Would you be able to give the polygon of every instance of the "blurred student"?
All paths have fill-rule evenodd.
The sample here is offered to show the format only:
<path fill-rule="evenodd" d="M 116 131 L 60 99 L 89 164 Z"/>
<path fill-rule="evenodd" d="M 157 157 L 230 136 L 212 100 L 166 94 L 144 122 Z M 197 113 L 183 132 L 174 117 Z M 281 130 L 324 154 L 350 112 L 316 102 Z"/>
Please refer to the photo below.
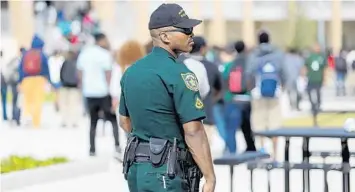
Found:
<path fill-rule="evenodd" d="M 205 57 L 208 49 L 206 40 L 200 36 L 193 36 L 194 44 L 192 50 L 188 56 L 189 58 L 193 59 L 202 63 L 206 71 L 207 78 L 210 89 L 209 91 L 203 100 L 204 106 L 205 106 L 206 118 L 203 122 L 206 130 L 207 135 L 211 144 L 213 141 L 213 137 L 216 131 L 216 127 L 215 118 L 213 112 L 213 108 L 217 101 L 221 98 L 222 94 L 222 82 L 221 75 L 216 64 L 209 61 Z M 223 139 L 224 139 L 225 135 L 225 130 L 217 127 L 217 129 Z"/>
<path fill-rule="evenodd" d="M 350 94 L 354 95 L 355 97 L 355 50 L 352 50 L 347 54 L 346 59 L 348 66 L 349 71 L 347 81 L 349 86 L 351 90 L 350 89 Z"/>
<path fill-rule="evenodd" d="M 19 70 L 19 90 L 23 93 L 24 101 L 24 116 L 31 118 L 33 127 L 39 128 L 41 123 L 42 108 L 44 103 L 47 84 L 51 82 L 48 64 L 48 60 L 47 56 L 43 52 L 44 42 L 39 36 L 35 35 L 32 42 L 31 48 L 25 52 L 20 63 Z"/>
<path fill-rule="evenodd" d="M 56 50 L 53 55 L 49 57 L 48 62 L 50 75 L 51 81 L 53 84 L 54 88 L 53 93 L 54 91 L 55 103 L 54 101 L 55 107 L 55 109 L 58 113 L 59 109 L 59 99 L 58 97 L 60 86 L 61 88 L 60 72 L 61 69 L 65 59 L 64 55 L 60 51 Z"/>
<path fill-rule="evenodd" d="M 81 98 L 80 91 L 78 87 L 78 79 L 76 65 L 77 57 L 76 52 L 71 50 L 67 53 L 63 64 L 60 70 L 60 76 L 61 86 L 59 89 L 59 108 L 61 113 L 62 127 L 72 126 L 77 128 L 80 114 L 80 112 L 78 104 L 81 103 Z"/>
<path fill-rule="evenodd" d="M 347 77 L 348 71 L 348 65 L 346 61 L 346 53 L 343 49 L 334 59 L 335 64 L 336 80 L 336 95 L 339 96 L 346 96 L 346 87 L 345 82 Z"/>
<path fill-rule="evenodd" d="M 287 72 L 286 85 L 286 89 L 289 97 L 291 108 L 294 110 L 300 110 L 301 93 L 300 92 L 298 88 L 298 83 L 302 74 L 302 72 L 304 65 L 304 61 L 302 57 L 298 54 L 296 49 L 290 48 L 286 54 L 285 57 L 285 63 L 287 67 L 284 68 Z"/>
<path fill-rule="evenodd" d="M 7 98 L 8 88 L 12 89 L 11 90 L 12 95 L 11 99 L 12 109 L 11 117 L 12 121 L 17 121 L 15 122 L 19 125 L 20 121 L 19 120 L 19 114 L 15 114 L 21 109 L 18 109 L 17 104 L 18 94 L 17 85 L 18 87 L 19 74 L 18 69 L 22 56 L 26 49 L 22 48 L 19 51 L 19 55 L 17 55 L 12 59 L 8 62 L 4 63 L 1 67 L 1 90 L 2 108 L 3 120 L 6 121 L 8 120 L 7 109 L 7 102 L 8 96 Z M 2 50 L 1 52 L 1 58 L 2 56 Z"/>
<path fill-rule="evenodd" d="M 258 37 L 259 45 L 254 49 L 249 58 L 246 73 L 250 78 L 247 83 L 249 88 L 252 88 L 251 92 L 252 100 L 252 113 L 251 117 L 254 130 L 271 130 L 280 128 L 282 123 L 282 118 L 280 98 L 284 85 L 285 87 L 287 72 L 286 74 L 284 63 L 284 57 L 283 53 L 272 45 L 271 46 L 269 34 L 265 32 L 261 32 Z M 273 146 L 273 157 L 277 158 L 277 138 L 272 138 Z M 264 139 L 261 137 L 261 151 L 266 151 L 265 146 Z"/>
<path fill-rule="evenodd" d="M 306 60 L 305 63 L 305 68 L 308 80 L 307 91 L 308 95 L 312 108 L 312 112 L 315 113 L 315 112 L 320 110 L 322 102 L 321 101 L 321 89 L 323 85 L 325 76 L 325 70 L 327 66 L 327 61 L 323 54 L 321 52 L 320 47 L 317 43 L 313 46 L 313 50 Z"/>
<path fill-rule="evenodd" d="M 99 112 L 103 110 L 105 119 L 111 122 L 112 126 L 115 148 L 117 153 L 121 152 L 118 129 L 117 119 L 112 107 L 113 100 L 109 90 L 111 78 L 111 71 L 114 63 L 110 51 L 110 45 L 106 36 L 106 35 L 99 33 L 94 35 L 95 39 L 95 44 L 84 49 L 80 54 L 78 58 L 77 64 L 79 83 L 82 87 L 83 95 L 86 99 L 90 116 L 90 143 L 89 156 L 96 156 L 96 146 L 95 142 L 96 138 L 96 129 L 99 118 Z"/>
<path fill-rule="evenodd" d="M 225 107 L 225 111 L 224 111 L 226 122 L 226 140 L 227 148 L 230 153 L 237 153 L 237 148 L 236 133 L 240 126 L 241 127 L 247 146 L 246 151 L 256 151 L 254 140 L 253 132 L 251 128 L 250 115 L 251 117 L 251 97 L 247 87 L 247 78 L 246 74 L 247 64 L 247 53 L 245 45 L 243 41 L 236 42 L 234 47 L 238 54 L 234 60 L 226 64 L 223 73 L 223 78 L 225 82 L 225 93 L 224 97 Z"/>

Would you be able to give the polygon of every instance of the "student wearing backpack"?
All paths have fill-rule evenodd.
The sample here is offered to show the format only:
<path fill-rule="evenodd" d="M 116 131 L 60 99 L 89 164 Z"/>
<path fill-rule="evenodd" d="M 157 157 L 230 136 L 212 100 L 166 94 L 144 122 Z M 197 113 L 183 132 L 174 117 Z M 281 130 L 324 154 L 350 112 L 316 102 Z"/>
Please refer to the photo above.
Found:
<path fill-rule="evenodd" d="M 44 102 L 47 84 L 50 83 L 50 77 L 48 65 L 48 59 L 42 50 L 44 46 L 44 42 L 39 36 L 35 35 L 32 42 L 31 49 L 25 52 L 20 63 L 19 68 L 19 90 L 23 93 L 24 101 L 24 115 L 30 117 L 32 120 L 32 124 L 35 128 L 39 128 L 41 122 L 42 106 Z"/>
<path fill-rule="evenodd" d="M 247 83 L 252 95 L 252 114 L 251 116 L 253 129 L 259 131 L 264 130 L 277 129 L 281 127 L 282 121 L 281 105 L 279 96 L 281 95 L 282 88 L 285 83 L 286 71 L 284 65 L 284 54 L 271 45 L 269 39 L 269 35 L 265 32 L 261 32 L 259 35 L 259 45 L 250 55 L 247 67 L 246 73 L 249 78 Z M 277 138 L 273 138 L 273 155 L 275 159 L 277 156 Z M 265 140 L 261 139 L 261 151 L 265 151 L 264 141 Z"/>
<path fill-rule="evenodd" d="M 80 103 L 80 91 L 78 88 L 78 82 L 76 62 L 77 58 L 77 53 L 70 49 L 66 55 L 65 59 L 62 66 L 60 70 L 60 78 L 61 86 L 59 89 L 59 107 L 61 114 L 62 123 L 62 127 L 72 126 L 74 128 L 78 126 L 78 121 L 80 113 L 79 106 L 78 108 L 78 103 Z"/>
<path fill-rule="evenodd" d="M 237 148 L 236 133 L 240 126 L 241 127 L 247 146 L 246 151 L 256 151 L 253 133 L 251 127 L 250 117 L 251 113 L 251 98 L 250 93 L 247 88 L 247 78 L 246 74 L 247 62 L 247 57 L 246 48 L 243 41 L 239 41 L 235 43 L 235 48 L 238 54 L 235 60 L 225 65 L 223 73 L 223 79 L 225 82 L 225 92 L 224 96 L 225 108 L 224 112 L 225 116 L 226 132 L 226 142 L 227 148 L 230 153 L 237 153 Z"/>
<path fill-rule="evenodd" d="M 346 56 L 346 52 L 342 50 L 339 54 L 339 55 L 335 57 L 335 62 L 336 80 L 336 95 L 339 96 L 345 96 L 346 94 L 346 89 L 345 82 L 347 75 L 348 70 L 348 66 L 345 58 Z"/>

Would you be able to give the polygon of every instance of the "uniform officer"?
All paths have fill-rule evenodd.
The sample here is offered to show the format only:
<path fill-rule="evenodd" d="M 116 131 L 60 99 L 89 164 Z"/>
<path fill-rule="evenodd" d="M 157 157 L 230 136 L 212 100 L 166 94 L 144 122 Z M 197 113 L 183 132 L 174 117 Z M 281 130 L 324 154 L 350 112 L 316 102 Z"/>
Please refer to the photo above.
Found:
<path fill-rule="evenodd" d="M 152 52 L 131 66 L 123 75 L 121 82 L 122 91 L 119 110 L 120 116 L 120 124 L 126 132 L 130 132 L 123 162 L 123 170 L 131 192 L 198 192 L 200 177 L 204 176 L 206 181 L 202 191 L 207 192 L 215 191 L 215 177 L 208 140 L 201 122 L 205 117 L 204 107 L 200 96 L 197 78 L 185 65 L 176 61 L 178 54 L 191 51 L 193 43 L 193 27 L 201 23 L 200 20 L 190 19 L 182 8 L 176 4 L 162 4 L 152 13 L 149 23 L 149 28 L 154 46 Z"/>

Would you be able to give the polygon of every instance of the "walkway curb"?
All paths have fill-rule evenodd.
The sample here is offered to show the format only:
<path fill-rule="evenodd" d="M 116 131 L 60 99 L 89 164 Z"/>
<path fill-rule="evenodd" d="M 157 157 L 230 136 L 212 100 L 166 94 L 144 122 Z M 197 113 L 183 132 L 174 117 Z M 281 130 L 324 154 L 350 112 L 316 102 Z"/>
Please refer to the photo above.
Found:
<path fill-rule="evenodd" d="M 110 158 L 89 158 L 91 159 L 80 160 L 76 160 L 71 162 L 45 167 L 20 171 L 15 172 L 6 174 L 1 174 L 1 187 L 3 191 L 18 189 L 33 185 L 48 183 L 63 180 L 69 179 L 81 176 L 104 172 L 109 170 Z"/>

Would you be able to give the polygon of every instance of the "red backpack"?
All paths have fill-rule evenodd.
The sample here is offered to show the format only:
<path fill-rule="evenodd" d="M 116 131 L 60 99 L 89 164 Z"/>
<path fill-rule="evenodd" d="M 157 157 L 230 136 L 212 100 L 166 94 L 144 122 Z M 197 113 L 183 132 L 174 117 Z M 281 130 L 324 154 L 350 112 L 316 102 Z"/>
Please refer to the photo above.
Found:
<path fill-rule="evenodd" d="M 245 71 L 244 67 L 245 61 L 244 59 L 236 59 L 233 63 L 230 71 L 229 74 L 227 85 L 228 85 L 228 89 L 231 93 L 236 94 L 243 94 L 247 92 L 246 83 Z"/>
<path fill-rule="evenodd" d="M 41 52 L 38 50 L 30 50 L 24 55 L 23 64 L 23 70 L 26 74 L 33 75 L 39 75 L 41 71 L 42 60 L 41 59 Z"/>
<path fill-rule="evenodd" d="M 229 91 L 233 93 L 238 93 L 242 92 L 242 76 L 243 71 L 241 66 L 236 66 L 235 68 L 230 71 L 229 77 L 229 81 L 228 83 L 229 87 Z"/>

